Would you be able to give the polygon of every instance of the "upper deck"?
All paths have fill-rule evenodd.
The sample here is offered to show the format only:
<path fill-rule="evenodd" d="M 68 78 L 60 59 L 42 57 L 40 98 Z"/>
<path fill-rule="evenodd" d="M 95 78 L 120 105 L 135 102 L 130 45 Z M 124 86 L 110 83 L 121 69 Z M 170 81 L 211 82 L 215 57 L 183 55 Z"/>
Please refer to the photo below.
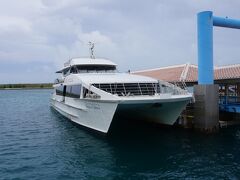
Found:
<path fill-rule="evenodd" d="M 85 69 L 85 72 L 97 70 L 116 70 L 116 66 L 118 65 L 109 60 L 101 58 L 95 58 L 97 59 L 89 58 L 75 58 L 71 59 L 65 63 L 64 62 L 64 67 L 60 70 L 55 73 L 62 73 L 66 72 L 72 67 L 77 67 L 76 71 L 77 70 L 82 70 L 83 73 Z"/>

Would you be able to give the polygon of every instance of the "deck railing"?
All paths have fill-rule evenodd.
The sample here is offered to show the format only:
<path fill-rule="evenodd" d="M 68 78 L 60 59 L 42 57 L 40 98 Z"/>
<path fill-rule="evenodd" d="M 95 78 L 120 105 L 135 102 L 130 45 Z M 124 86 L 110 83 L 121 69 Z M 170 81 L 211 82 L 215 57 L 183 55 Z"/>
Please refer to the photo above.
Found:
<path fill-rule="evenodd" d="M 160 91 L 159 87 L 157 83 L 108 83 L 110 84 L 105 83 L 103 84 L 94 84 L 92 85 L 104 91 L 108 92 L 112 94 L 115 94 L 119 96 L 132 96 L 149 95 L 153 95 L 156 93 L 160 93 Z"/>
<path fill-rule="evenodd" d="M 180 88 L 169 83 L 163 81 L 159 81 L 159 83 L 110 83 L 96 84 L 92 84 L 93 86 L 109 93 L 114 94 L 120 96 L 137 96 L 148 95 L 152 96 L 156 94 L 165 93 L 169 93 L 174 95 L 187 94 L 187 91 Z"/>
<path fill-rule="evenodd" d="M 161 93 L 172 93 L 174 95 L 183 95 L 188 93 L 189 92 L 185 89 L 183 89 L 176 85 L 163 81 L 159 81 L 159 84 L 164 87 L 164 86 L 167 88 L 163 88 L 167 90 L 164 92 Z"/>

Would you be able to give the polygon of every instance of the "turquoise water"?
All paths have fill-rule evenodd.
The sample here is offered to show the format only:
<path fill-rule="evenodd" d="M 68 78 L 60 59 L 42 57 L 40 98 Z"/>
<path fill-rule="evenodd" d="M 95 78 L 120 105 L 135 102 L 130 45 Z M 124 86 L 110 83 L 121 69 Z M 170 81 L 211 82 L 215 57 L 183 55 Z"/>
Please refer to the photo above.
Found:
<path fill-rule="evenodd" d="M 137 124 L 133 123 L 126 127 L 117 128 L 110 136 L 105 137 L 87 130 L 75 125 L 59 115 L 49 107 L 49 98 L 51 94 L 51 90 L 5 90 L 0 92 L 0 179 L 159 179 L 163 178 L 174 179 L 184 178 L 211 179 L 240 179 L 240 127 L 222 129 L 219 134 L 213 135 L 205 135 L 198 133 L 179 129 L 158 127 L 141 123 Z"/>

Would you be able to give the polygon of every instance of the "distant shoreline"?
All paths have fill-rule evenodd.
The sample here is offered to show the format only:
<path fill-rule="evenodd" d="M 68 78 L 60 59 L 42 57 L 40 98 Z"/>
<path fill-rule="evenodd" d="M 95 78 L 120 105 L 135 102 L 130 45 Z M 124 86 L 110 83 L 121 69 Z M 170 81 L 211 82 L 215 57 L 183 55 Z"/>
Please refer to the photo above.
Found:
<path fill-rule="evenodd" d="M 51 83 L 40 83 L 36 84 L 0 84 L 0 90 L 16 90 L 31 89 L 53 89 L 53 84 Z"/>

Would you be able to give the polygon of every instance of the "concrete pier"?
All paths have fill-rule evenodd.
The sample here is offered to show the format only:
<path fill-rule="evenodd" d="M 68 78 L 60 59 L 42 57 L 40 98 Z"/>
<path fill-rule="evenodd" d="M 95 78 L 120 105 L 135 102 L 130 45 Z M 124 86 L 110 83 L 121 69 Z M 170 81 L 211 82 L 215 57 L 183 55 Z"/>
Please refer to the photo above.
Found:
<path fill-rule="evenodd" d="M 209 133 L 218 131 L 219 127 L 219 110 L 218 106 L 219 96 L 218 92 L 219 88 L 219 85 L 214 85 L 210 84 L 212 85 L 195 85 L 194 88 L 195 99 L 194 110 L 194 128 L 200 130 L 200 131 L 209 132 Z"/>
<path fill-rule="evenodd" d="M 219 114 L 218 103 L 219 99 L 218 95 L 219 87 L 218 85 L 214 85 L 213 60 L 213 26 L 216 26 L 230 28 L 240 29 L 240 20 L 218 17 L 212 15 L 214 14 L 210 11 L 205 11 L 198 13 L 197 17 L 198 23 L 198 80 L 198 84 L 194 88 L 195 100 L 196 98 L 194 117 L 195 115 L 195 128 L 203 130 L 209 132 L 216 131 L 219 127 Z"/>

